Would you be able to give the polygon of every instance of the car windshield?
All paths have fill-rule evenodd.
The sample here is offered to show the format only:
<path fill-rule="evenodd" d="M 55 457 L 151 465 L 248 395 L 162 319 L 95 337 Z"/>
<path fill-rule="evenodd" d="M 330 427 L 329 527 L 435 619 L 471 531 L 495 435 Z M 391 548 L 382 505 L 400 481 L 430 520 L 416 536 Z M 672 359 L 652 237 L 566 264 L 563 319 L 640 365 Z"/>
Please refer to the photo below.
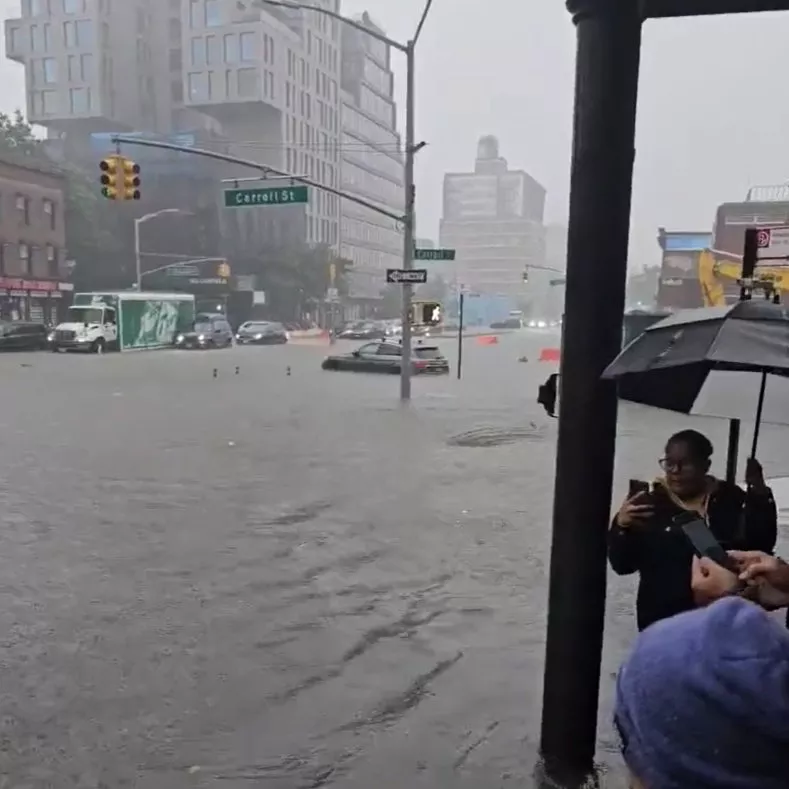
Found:
<path fill-rule="evenodd" d="M 102 323 L 103 310 L 101 308 L 72 306 L 68 310 L 68 318 L 70 322 L 89 324 Z"/>
<path fill-rule="evenodd" d="M 442 355 L 439 349 L 435 347 L 414 347 L 414 353 L 415 357 L 421 359 L 441 359 Z"/>
<path fill-rule="evenodd" d="M 275 325 L 265 322 L 260 322 L 256 323 L 247 323 L 242 326 L 243 331 L 262 332 L 273 329 Z"/>
<path fill-rule="evenodd" d="M 209 322 L 195 322 L 194 327 L 194 331 L 199 334 L 211 333 L 213 330 L 213 325 Z"/>

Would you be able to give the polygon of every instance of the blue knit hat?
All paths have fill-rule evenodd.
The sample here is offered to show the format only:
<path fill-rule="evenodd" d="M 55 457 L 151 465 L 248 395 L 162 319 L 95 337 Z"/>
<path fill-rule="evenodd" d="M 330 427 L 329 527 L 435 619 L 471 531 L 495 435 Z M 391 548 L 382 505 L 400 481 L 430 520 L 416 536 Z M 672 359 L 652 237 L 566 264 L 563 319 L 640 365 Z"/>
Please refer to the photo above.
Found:
<path fill-rule="evenodd" d="M 757 606 L 738 598 L 726 598 L 710 606 L 658 622 L 640 634 L 633 651 L 619 672 L 616 691 L 615 722 L 622 740 L 624 758 L 630 769 L 650 789 L 787 789 L 789 785 L 789 633 Z"/>

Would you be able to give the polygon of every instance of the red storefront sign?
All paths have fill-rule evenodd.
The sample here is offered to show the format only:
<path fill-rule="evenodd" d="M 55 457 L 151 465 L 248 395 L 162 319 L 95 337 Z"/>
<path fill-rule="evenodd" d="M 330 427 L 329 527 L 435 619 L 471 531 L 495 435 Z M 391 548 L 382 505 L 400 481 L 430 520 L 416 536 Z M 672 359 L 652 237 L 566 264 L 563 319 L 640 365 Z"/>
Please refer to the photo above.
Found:
<path fill-rule="evenodd" d="M 32 280 L 27 280 L 18 278 L 0 277 L 0 289 L 34 292 L 52 292 L 58 290 L 58 282 L 54 281 Z"/>

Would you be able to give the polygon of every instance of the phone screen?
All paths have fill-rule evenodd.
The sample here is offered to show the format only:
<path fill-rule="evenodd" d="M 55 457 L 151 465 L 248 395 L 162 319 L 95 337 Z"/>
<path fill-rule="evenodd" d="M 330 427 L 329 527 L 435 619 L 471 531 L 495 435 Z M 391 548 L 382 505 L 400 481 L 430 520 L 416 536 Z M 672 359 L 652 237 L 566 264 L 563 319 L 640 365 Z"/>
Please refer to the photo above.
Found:
<path fill-rule="evenodd" d="M 737 565 L 729 556 L 714 536 L 706 523 L 698 517 L 681 522 L 681 529 L 692 545 L 696 554 L 700 557 L 705 557 L 734 572 L 738 571 Z"/>

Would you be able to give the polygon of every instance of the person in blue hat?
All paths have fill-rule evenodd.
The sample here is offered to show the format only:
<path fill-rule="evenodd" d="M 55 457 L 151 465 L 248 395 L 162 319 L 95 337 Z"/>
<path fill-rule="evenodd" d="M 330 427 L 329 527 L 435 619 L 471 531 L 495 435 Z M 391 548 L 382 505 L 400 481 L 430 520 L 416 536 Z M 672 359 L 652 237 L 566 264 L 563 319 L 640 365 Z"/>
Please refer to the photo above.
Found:
<path fill-rule="evenodd" d="M 615 724 L 620 736 L 624 760 L 633 776 L 633 789 L 787 789 L 789 785 L 789 633 L 757 605 L 738 597 L 726 597 L 706 607 L 664 619 L 643 631 L 620 671 L 616 682 Z"/>

